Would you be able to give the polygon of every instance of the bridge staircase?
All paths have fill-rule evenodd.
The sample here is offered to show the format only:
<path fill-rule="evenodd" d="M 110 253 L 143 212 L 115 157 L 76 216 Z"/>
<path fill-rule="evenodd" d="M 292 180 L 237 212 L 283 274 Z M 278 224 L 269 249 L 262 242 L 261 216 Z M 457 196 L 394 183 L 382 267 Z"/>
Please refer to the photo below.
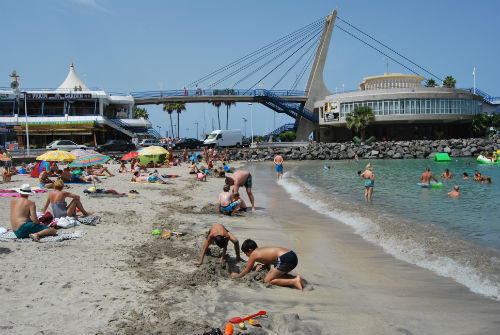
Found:
<path fill-rule="evenodd" d="M 298 126 L 296 123 L 289 123 L 281 126 L 270 132 L 269 135 L 278 135 L 284 132 L 289 131 L 296 131 Z"/>
<path fill-rule="evenodd" d="M 254 101 L 258 102 L 275 111 L 279 113 L 284 113 L 296 119 L 303 117 L 312 122 L 317 123 L 319 122 L 318 116 L 309 110 L 304 108 L 303 104 L 289 101 L 283 99 L 267 90 L 260 89 L 258 90 L 254 90 Z"/>

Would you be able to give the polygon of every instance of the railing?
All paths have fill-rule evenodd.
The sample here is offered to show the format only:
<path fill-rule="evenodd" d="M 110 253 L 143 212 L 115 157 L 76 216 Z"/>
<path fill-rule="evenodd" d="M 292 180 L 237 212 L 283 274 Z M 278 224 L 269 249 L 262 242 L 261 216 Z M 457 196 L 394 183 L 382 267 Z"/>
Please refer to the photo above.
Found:
<path fill-rule="evenodd" d="M 147 134 L 148 133 L 156 137 L 156 138 L 160 138 L 162 137 L 156 130 L 152 128 L 148 128 L 147 130 Z"/>
<path fill-rule="evenodd" d="M 152 98 L 175 97 L 180 97 L 184 96 L 188 97 L 197 96 L 218 96 L 222 95 L 237 96 L 255 96 L 255 92 L 260 90 L 231 89 L 230 89 L 200 89 L 196 90 L 178 90 L 156 91 L 134 92 L 129 93 L 136 99 L 139 98 Z M 271 91 L 274 95 L 281 96 L 306 96 L 307 91 L 289 90 L 273 90 Z"/>
<path fill-rule="evenodd" d="M 282 99 L 281 97 L 274 94 L 273 91 L 263 90 L 254 90 L 254 100 L 255 100 L 280 113 L 284 113 L 296 119 L 301 116 L 315 123 L 319 122 L 318 116 L 309 110 L 303 107 L 301 103 L 292 102 Z"/>
<path fill-rule="evenodd" d="M 467 90 L 474 94 L 481 96 L 485 102 L 492 104 L 500 104 L 500 97 L 495 97 L 491 96 L 483 91 L 480 90 L 476 88 L 477 89 L 471 88 L 469 88 L 465 90 Z"/>
<path fill-rule="evenodd" d="M 278 135 L 286 131 L 292 131 L 296 130 L 295 125 L 294 123 L 288 123 L 290 124 L 285 124 L 274 130 L 270 132 L 270 135 Z"/>

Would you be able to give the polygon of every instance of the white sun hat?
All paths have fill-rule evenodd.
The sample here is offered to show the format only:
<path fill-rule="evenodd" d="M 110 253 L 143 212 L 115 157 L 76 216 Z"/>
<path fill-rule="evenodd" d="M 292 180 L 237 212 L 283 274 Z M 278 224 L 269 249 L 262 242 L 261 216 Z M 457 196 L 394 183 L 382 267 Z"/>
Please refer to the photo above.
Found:
<path fill-rule="evenodd" d="M 24 184 L 20 187 L 22 188 L 16 189 L 16 190 L 18 193 L 26 195 L 31 195 L 35 194 L 31 191 L 31 188 L 29 184 Z"/>

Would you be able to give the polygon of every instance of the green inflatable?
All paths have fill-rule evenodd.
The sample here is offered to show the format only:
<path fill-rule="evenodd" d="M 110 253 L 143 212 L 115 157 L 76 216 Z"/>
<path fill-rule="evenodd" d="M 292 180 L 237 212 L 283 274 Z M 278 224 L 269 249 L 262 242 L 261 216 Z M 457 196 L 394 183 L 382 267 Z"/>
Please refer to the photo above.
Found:
<path fill-rule="evenodd" d="M 434 161 L 441 162 L 447 161 L 451 161 L 451 159 L 448 154 L 449 153 L 436 153 L 434 157 Z"/>

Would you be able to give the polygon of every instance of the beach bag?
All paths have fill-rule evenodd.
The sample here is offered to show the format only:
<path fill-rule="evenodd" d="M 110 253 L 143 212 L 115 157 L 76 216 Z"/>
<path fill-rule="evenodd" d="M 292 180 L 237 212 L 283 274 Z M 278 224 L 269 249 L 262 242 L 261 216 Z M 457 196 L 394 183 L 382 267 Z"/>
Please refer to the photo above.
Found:
<path fill-rule="evenodd" d="M 100 224 L 101 218 L 100 216 L 92 215 L 89 216 L 80 218 L 77 220 L 82 224 L 88 225 L 95 226 L 98 224 Z"/>
<path fill-rule="evenodd" d="M 57 222 L 57 226 L 61 228 L 66 228 L 64 229 L 75 227 L 73 226 L 77 225 L 77 221 L 75 218 L 66 216 L 68 217 L 61 217 Z"/>

